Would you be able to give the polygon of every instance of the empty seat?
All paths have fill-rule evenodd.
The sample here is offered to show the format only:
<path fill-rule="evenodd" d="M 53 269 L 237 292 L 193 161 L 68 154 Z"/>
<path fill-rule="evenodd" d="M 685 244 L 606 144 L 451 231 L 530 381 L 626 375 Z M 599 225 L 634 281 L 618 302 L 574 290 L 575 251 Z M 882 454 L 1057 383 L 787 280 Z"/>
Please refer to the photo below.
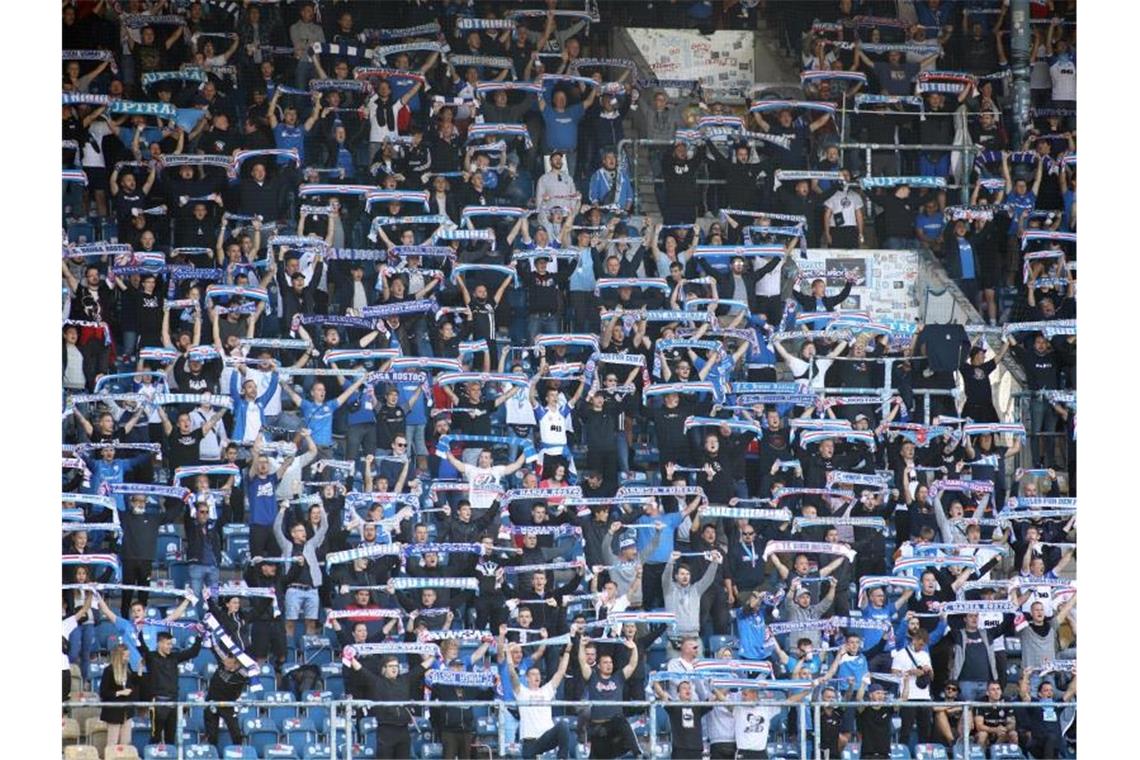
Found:
<path fill-rule="evenodd" d="M 105 747 L 107 739 L 107 724 L 97 717 L 93 717 L 86 720 L 83 726 L 83 734 L 85 743 L 95 746 L 101 753 Z"/>
<path fill-rule="evenodd" d="M 71 744 L 78 744 L 81 737 L 80 725 L 76 719 L 69 717 L 64 717 L 62 727 L 62 737 L 64 745 Z"/>
<path fill-rule="evenodd" d="M 257 760 L 258 756 L 257 752 L 252 747 L 245 745 L 229 745 L 224 748 L 223 753 L 223 757 L 227 760 Z"/>
<path fill-rule="evenodd" d="M 318 736 L 315 725 L 309 718 L 288 718 L 281 723 L 281 730 L 285 738 L 285 742 L 294 748 L 299 756 L 303 756 L 307 747 L 316 743 Z"/>
<path fill-rule="evenodd" d="M 895 743 L 891 745 L 891 760 L 910 760 L 911 756 L 909 749 L 907 745 Z M 926 746 L 928 747 L 933 745 L 918 745 L 916 751 L 921 752 L 921 747 Z M 919 754 L 918 757 L 924 757 L 923 755 Z M 943 754 L 942 758 L 945 758 L 945 754 Z"/>
<path fill-rule="evenodd" d="M 263 757 L 268 759 L 285 760 L 297 760 L 300 756 L 293 747 L 287 744 L 276 744 L 265 747 Z"/>
<path fill-rule="evenodd" d="M 64 760 L 100 760 L 99 752 L 93 745 L 80 745 L 78 744 L 65 747 L 63 755 Z"/>
<path fill-rule="evenodd" d="M 310 745 L 304 750 L 303 757 L 306 760 L 325 760 L 332 757 L 330 748 L 328 746 Z"/>
<path fill-rule="evenodd" d="M 263 755 L 264 748 L 278 743 L 278 730 L 276 722 L 270 718 L 255 718 L 246 719 L 243 724 L 247 742 L 257 750 L 259 756 Z"/>
<path fill-rule="evenodd" d="M 1017 744 L 996 744 L 991 746 L 990 751 L 990 757 L 994 760 L 1002 759 L 1005 760 L 1024 760 L 1025 756 Z"/>
<path fill-rule="evenodd" d="M 209 744 L 195 744 L 185 747 L 184 757 L 188 760 L 217 760 L 219 756 L 215 747 Z"/>
<path fill-rule="evenodd" d="M 104 754 L 104 760 L 140 760 L 140 753 L 134 745 L 120 745 L 110 745 L 106 747 Z"/>
<path fill-rule="evenodd" d="M 178 754 L 177 747 L 173 745 L 160 744 L 158 745 L 149 745 L 144 748 L 143 757 L 147 760 L 176 760 Z"/>
<path fill-rule="evenodd" d="M 915 756 L 916 760 L 947 760 L 948 756 L 945 747 L 940 744 L 927 743 L 929 744 L 917 744 L 915 750 Z M 903 745 L 894 745 L 898 747 Z M 905 758 L 909 758 L 909 754 Z"/>

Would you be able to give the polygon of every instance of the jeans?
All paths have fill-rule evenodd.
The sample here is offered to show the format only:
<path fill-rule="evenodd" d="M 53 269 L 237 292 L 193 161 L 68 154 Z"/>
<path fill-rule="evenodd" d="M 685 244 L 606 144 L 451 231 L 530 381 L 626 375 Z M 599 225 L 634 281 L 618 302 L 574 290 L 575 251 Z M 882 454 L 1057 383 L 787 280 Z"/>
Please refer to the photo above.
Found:
<path fill-rule="evenodd" d="M 890 236 L 885 239 L 884 247 L 887 249 L 899 250 L 916 249 L 921 247 L 917 239 L 909 237 Z"/>
<path fill-rule="evenodd" d="M 533 344 L 536 335 L 545 334 L 558 334 L 560 331 L 560 320 L 558 314 L 552 315 L 532 313 L 527 316 L 527 333 L 529 341 Z"/>
<path fill-rule="evenodd" d="M 959 699 L 963 701 L 984 701 L 987 682 L 971 681 L 959 681 Z"/>
<path fill-rule="evenodd" d="M 317 75 L 315 67 L 311 62 L 305 60 L 301 60 L 297 62 L 295 70 L 295 87 L 302 89 L 307 89 L 309 80 Z"/>
<path fill-rule="evenodd" d="M 1043 462 L 1045 467 L 1052 467 L 1054 463 L 1054 442 L 1052 436 L 1047 435 L 1055 431 L 1057 418 L 1056 412 L 1051 403 L 1040 397 L 1034 397 L 1031 402 L 1031 423 L 1028 431 L 1033 465 L 1037 466 Z"/>
<path fill-rule="evenodd" d="M 123 331 L 123 340 L 122 353 L 124 357 L 128 357 L 132 356 L 138 344 L 139 334 L 135 331 Z"/>
<path fill-rule="evenodd" d="M 195 563 L 189 566 L 189 584 L 191 589 L 196 596 L 201 600 L 203 587 L 207 585 L 211 586 L 219 584 L 220 578 L 220 571 L 217 565 L 207 565 Z"/>
<path fill-rule="evenodd" d="M 513 715 L 508 709 L 502 709 L 499 714 L 503 729 L 503 733 L 505 741 L 508 745 L 515 742 L 518 735 L 519 719 Z"/>
<path fill-rule="evenodd" d="M 566 758 L 570 757 L 571 741 L 571 734 L 567 723 L 560 721 L 556 721 L 553 727 L 537 738 L 526 739 L 522 741 L 522 748 L 521 755 L 525 760 L 529 760 L 557 747 L 558 751 L 557 757 Z"/>
<path fill-rule="evenodd" d="M 351 461 L 357 462 L 358 470 L 362 470 L 362 455 L 371 452 L 376 448 L 377 437 L 375 424 L 369 423 L 349 425 L 347 433 L 346 442 L 346 458 Z"/>
<path fill-rule="evenodd" d="M 82 678 L 87 679 L 95 641 L 95 626 L 91 624 L 80 624 L 69 635 L 68 643 L 69 661 L 78 665 Z"/>

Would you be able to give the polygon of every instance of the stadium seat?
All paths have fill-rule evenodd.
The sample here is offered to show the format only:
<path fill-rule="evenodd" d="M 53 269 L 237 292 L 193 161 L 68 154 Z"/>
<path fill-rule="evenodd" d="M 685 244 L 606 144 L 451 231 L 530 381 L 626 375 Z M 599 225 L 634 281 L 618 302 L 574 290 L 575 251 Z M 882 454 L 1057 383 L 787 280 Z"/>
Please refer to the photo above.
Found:
<path fill-rule="evenodd" d="M 911 760 L 911 754 L 908 746 L 904 744 L 894 743 L 890 747 L 891 755 L 891 760 Z M 921 747 L 925 746 L 928 747 L 935 745 L 918 745 L 915 752 L 922 752 Z M 923 757 L 920 753 L 917 757 Z"/>
<path fill-rule="evenodd" d="M 915 750 L 915 760 L 948 760 L 948 755 L 945 747 L 940 744 L 917 744 Z"/>
<path fill-rule="evenodd" d="M 652 757 L 657 759 L 664 760 L 672 757 L 672 746 L 670 742 L 659 742 L 655 747 Z M 579 757 L 586 757 L 584 755 L 579 754 Z"/>
<path fill-rule="evenodd" d="M 1025 756 L 1018 745 L 1014 744 L 996 744 L 991 746 L 990 751 L 991 760 L 1024 760 Z"/>
<path fill-rule="evenodd" d="M 287 744 L 275 744 L 264 748 L 261 756 L 269 760 L 297 760 L 300 756 L 293 747 Z"/>
<path fill-rule="evenodd" d="M 155 560 L 155 564 L 161 566 L 166 566 L 171 562 L 180 560 L 182 556 L 182 542 L 180 536 L 173 534 L 160 534 L 156 537 Z"/>
<path fill-rule="evenodd" d="M 69 746 L 64 749 L 63 756 L 64 760 L 100 760 L 100 754 L 96 746 L 79 744 Z"/>
<path fill-rule="evenodd" d="M 267 709 L 267 716 L 276 723 L 280 723 L 286 719 L 297 718 L 299 708 L 293 705 L 284 704 L 282 705 L 270 705 Z M 266 702 L 277 703 L 294 702 L 294 696 L 291 692 L 283 691 L 274 691 L 264 695 L 261 699 Z"/>
<path fill-rule="evenodd" d="M 72 701 L 82 703 L 92 703 L 90 704 L 80 704 L 69 708 L 70 717 L 76 720 L 80 727 L 84 726 L 89 718 L 98 717 L 102 709 L 97 706 L 98 698 L 98 694 L 93 692 L 81 692 L 72 696 Z"/>
<path fill-rule="evenodd" d="M 318 737 L 315 725 L 309 718 L 286 718 L 281 723 L 281 731 L 285 738 L 285 742 L 293 747 L 299 756 L 303 754 L 307 747 L 316 743 Z"/>
<path fill-rule="evenodd" d="M 83 735 L 85 743 L 95 746 L 101 754 L 106 746 L 107 736 L 107 727 L 106 723 L 97 717 L 86 719 L 83 729 Z"/>
<path fill-rule="evenodd" d="M 104 760 L 140 760 L 140 754 L 137 748 L 133 745 L 110 745 L 106 747 L 104 754 Z"/>
<path fill-rule="evenodd" d="M 308 717 L 316 725 L 324 725 L 330 714 L 330 709 L 327 704 L 332 698 L 331 693 L 327 691 L 313 691 L 305 693 L 302 701 L 306 703 L 302 711 L 304 717 Z"/>
<path fill-rule="evenodd" d="M 954 760 L 986 760 L 986 754 L 984 750 L 975 744 L 971 744 L 968 757 L 964 752 L 964 746 L 960 743 L 955 745 L 953 756 Z"/>
<path fill-rule="evenodd" d="M 142 751 L 150 742 L 150 734 L 151 726 L 149 718 L 144 718 L 140 719 L 136 717 L 132 721 L 131 745 L 135 747 L 140 756 Z"/>
<path fill-rule="evenodd" d="M 242 723 L 247 743 L 255 748 L 260 756 L 265 746 L 277 744 L 279 735 L 276 722 L 272 719 L 255 717 L 247 719 Z"/>
<path fill-rule="evenodd" d="M 709 651 L 705 654 L 709 657 L 715 657 L 716 652 L 725 647 L 731 647 L 735 652 L 737 645 L 737 641 L 736 637 L 728 635 L 714 635 L 709 637 Z"/>
<path fill-rule="evenodd" d="M 222 757 L 226 760 L 258 760 L 259 756 L 257 752 L 253 747 L 246 745 L 229 745 L 224 748 Z"/>
<path fill-rule="evenodd" d="M 851 742 L 844 747 L 841 756 L 841 760 L 859 760 L 861 743 L 855 742 Z"/>
<path fill-rule="evenodd" d="M 320 636 L 305 636 L 303 639 L 303 656 L 306 663 L 318 665 L 326 665 L 332 663 L 332 643 L 329 638 Z"/>
<path fill-rule="evenodd" d="M 423 742 L 420 747 L 418 753 L 413 753 L 414 757 L 426 760 L 435 760 L 443 757 L 443 748 L 441 743 L 433 742 Z"/>
<path fill-rule="evenodd" d="M 62 730 L 62 735 L 63 745 L 76 744 L 80 743 L 81 733 L 79 721 L 71 717 L 63 717 Z"/>
<path fill-rule="evenodd" d="M 158 744 L 160 745 L 149 745 L 144 748 L 143 756 L 144 760 L 175 760 L 179 754 L 176 745 Z"/>
<path fill-rule="evenodd" d="M 179 674 L 178 679 L 178 693 L 180 701 L 186 701 L 190 694 L 201 691 L 203 685 L 200 676 L 196 673 L 192 671 L 184 671 Z M 185 663 L 192 667 L 194 663 Z"/>
<path fill-rule="evenodd" d="M 217 748 L 209 744 L 194 744 L 184 748 L 184 755 L 187 760 L 218 760 L 218 755 Z"/>
<path fill-rule="evenodd" d="M 329 760 L 332 756 L 331 751 L 328 746 L 311 745 L 306 747 L 303 756 L 304 760 Z"/>

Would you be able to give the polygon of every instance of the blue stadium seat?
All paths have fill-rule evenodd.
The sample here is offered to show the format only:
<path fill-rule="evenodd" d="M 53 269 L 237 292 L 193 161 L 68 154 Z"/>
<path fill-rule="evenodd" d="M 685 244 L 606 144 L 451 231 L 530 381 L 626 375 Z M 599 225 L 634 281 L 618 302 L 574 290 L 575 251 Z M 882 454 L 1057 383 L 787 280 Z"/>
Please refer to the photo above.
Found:
<path fill-rule="evenodd" d="M 320 665 L 332 664 L 332 643 L 330 639 L 326 637 L 316 636 L 305 636 L 303 639 L 303 656 L 306 663 Z"/>
<path fill-rule="evenodd" d="M 307 704 L 302 710 L 303 717 L 308 717 L 316 725 L 325 725 L 330 714 L 330 709 L 327 703 L 332 700 L 331 692 L 325 691 L 318 692 L 312 691 L 306 693 L 302 701 Z"/>
<path fill-rule="evenodd" d="M 95 230 L 94 225 L 86 221 L 78 221 L 67 224 L 67 236 L 70 243 L 91 243 L 96 241 Z"/>
<path fill-rule="evenodd" d="M 222 757 L 226 760 L 258 760 L 259 755 L 253 747 L 246 745 L 229 745 L 224 748 Z"/>
<path fill-rule="evenodd" d="M 267 707 L 267 716 L 276 723 L 280 723 L 286 719 L 297 718 L 299 708 L 293 705 L 281 705 Z M 291 702 L 295 701 L 292 693 L 285 691 L 273 691 L 264 695 L 261 699 L 267 702 L 277 703 L 278 702 Z"/>
<path fill-rule="evenodd" d="M 497 722 L 494 718 L 486 717 L 476 718 L 476 735 L 481 738 L 492 737 L 496 737 L 498 732 L 497 727 Z"/>
<path fill-rule="evenodd" d="M 891 745 L 891 760 L 910 760 L 911 756 L 908 746 L 903 744 L 895 743 Z M 922 752 L 921 747 L 925 746 L 929 747 L 935 745 L 918 745 L 915 751 Z M 923 755 L 920 754 L 916 756 L 922 759 Z M 943 754 L 942 758 L 945 758 L 945 754 Z"/>
<path fill-rule="evenodd" d="M 285 738 L 285 742 L 296 749 L 298 755 L 303 755 L 306 748 L 316 743 L 318 736 L 315 725 L 312 721 L 306 718 L 287 718 L 281 724 L 281 730 Z"/>
<path fill-rule="evenodd" d="M 142 756 L 147 760 L 175 760 L 178 755 L 177 747 L 174 745 L 158 744 L 160 745 L 147 745 L 144 749 Z"/>
<path fill-rule="evenodd" d="M 155 564 L 161 566 L 167 566 L 170 562 L 180 560 L 182 556 L 182 542 L 181 537 L 175 534 L 160 534 L 156 537 L 155 560 Z"/>
<path fill-rule="evenodd" d="M 672 757 L 672 747 L 670 742 L 661 742 L 656 745 L 653 757 L 656 760 L 665 760 Z M 579 754 L 579 757 L 584 757 L 584 755 Z"/>
<path fill-rule="evenodd" d="M 172 584 L 175 588 L 186 588 L 189 584 L 189 563 L 181 561 L 168 563 L 167 572 Z"/>
<path fill-rule="evenodd" d="M 859 760 L 861 744 L 857 742 L 851 742 L 845 746 L 842 752 L 841 760 Z"/>
<path fill-rule="evenodd" d="M 300 756 L 294 748 L 287 744 L 277 744 L 265 747 L 262 756 L 268 760 L 297 760 Z"/>
<path fill-rule="evenodd" d="M 789 742 L 770 742 L 768 748 L 768 756 L 774 760 L 789 760 L 793 758 L 799 758 L 800 754 L 798 746 Z"/>
<path fill-rule="evenodd" d="M 255 748 L 259 756 L 263 755 L 265 747 L 276 744 L 278 740 L 278 729 L 274 720 L 267 718 L 251 718 L 244 721 L 243 727 L 249 744 Z"/>
<path fill-rule="evenodd" d="M 709 651 L 705 654 L 709 657 L 715 657 L 717 651 L 725 646 L 732 647 L 735 652 L 737 645 L 737 641 L 736 637 L 728 635 L 714 635 L 709 637 Z"/>
<path fill-rule="evenodd" d="M 422 758 L 425 760 L 434 760 L 443 757 L 443 748 L 441 743 L 433 742 L 423 742 L 420 747 L 418 752 L 413 752 L 413 756 L 417 758 Z"/>
<path fill-rule="evenodd" d="M 188 672 L 184 671 L 179 673 L 178 680 L 178 693 L 180 701 L 186 701 L 189 695 L 202 689 L 202 683 L 201 679 L 197 673 L 192 671 Z M 192 666 L 194 663 L 186 663 Z"/>
<path fill-rule="evenodd" d="M 953 760 L 985 760 L 986 756 L 985 751 L 975 744 L 971 744 L 969 755 L 965 755 L 963 744 L 957 744 L 954 749 Z"/>
<path fill-rule="evenodd" d="M 306 747 L 302 757 L 306 760 L 329 760 L 332 756 L 329 746 L 310 745 Z"/>
<path fill-rule="evenodd" d="M 185 747 L 184 757 L 188 760 L 218 760 L 218 754 L 217 750 L 213 745 L 205 744 L 196 744 Z"/>
<path fill-rule="evenodd" d="M 992 760 L 1024 760 L 1025 756 L 1017 744 L 996 744 L 991 746 L 990 751 L 990 756 Z"/>
<path fill-rule="evenodd" d="M 135 718 L 132 722 L 132 728 L 131 743 L 136 749 L 141 757 L 144 753 L 145 747 L 149 744 L 151 727 L 149 718 Z"/>
<path fill-rule="evenodd" d="M 915 756 L 916 760 L 948 760 L 948 756 L 945 747 L 940 744 L 917 744 L 915 750 Z M 905 760 L 904 757 L 899 760 Z M 907 757 L 909 758 L 909 752 Z"/>

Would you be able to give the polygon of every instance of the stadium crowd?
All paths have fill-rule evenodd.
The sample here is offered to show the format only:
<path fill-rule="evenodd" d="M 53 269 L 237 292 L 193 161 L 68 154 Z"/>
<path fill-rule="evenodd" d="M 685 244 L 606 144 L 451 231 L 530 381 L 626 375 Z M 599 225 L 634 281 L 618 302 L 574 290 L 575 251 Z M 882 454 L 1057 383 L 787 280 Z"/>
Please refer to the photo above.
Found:
<path fill-rule="evenodd" d="M 957 757 L 966 742 L 986 757 L 1067 757 L 1075 750 L 1076 292 L 1075 3 L 1032 1 L 1032 125 L 1015 123 L 1007 4 L 992 1 L 830 2 L 203 2 L 87 1 L 63 4 L 62 512 L 64 725 L 94 696 L 108 757 L 165 757 L 170 744 L 192 745 L 192 757 L 327 757 L 331 700 L 389 702 L 355 709 L 356 757 L 468 757 L 479 748 L 536 756 L 649 756 L 649 730 L 662 757 L 800 757 L 800 730 L 824 757 Z M 706 91 L 694 80 L 664 80 L 609 52 L 607 30 L 624 26 L 755 30 L 764 18 L 803 66 L 801 96 Z M 872 302 L 850 307 L 854 275 L 802 276 L 807 249 L 929 249 L 982 316 L 971 336 L 958 325 L 878 323 Z M 626 139 L 645 138 L 659 215 L 644 215 Z M 1024 378 L 1025 412 L 998 414 L 993 378 L 1012 370 Z M 903 147 L 840 151 L 842 139 Z"/>

